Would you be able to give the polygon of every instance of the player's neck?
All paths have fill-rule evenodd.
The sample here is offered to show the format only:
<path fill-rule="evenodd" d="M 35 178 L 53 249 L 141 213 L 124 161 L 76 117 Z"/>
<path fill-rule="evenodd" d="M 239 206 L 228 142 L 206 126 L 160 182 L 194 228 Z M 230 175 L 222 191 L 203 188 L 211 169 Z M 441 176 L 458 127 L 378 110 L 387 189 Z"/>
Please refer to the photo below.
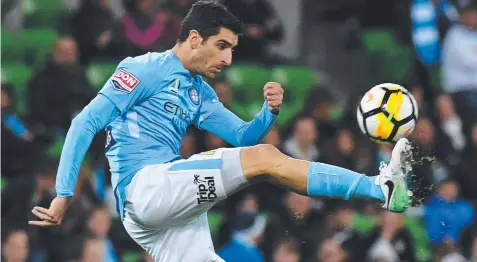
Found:
<path fill-rule="evenodd" d="M 189 51 L 183 46 L 178 43 L 172 49 L 172 51 L 182 63 L 184 68 L 190 71 L 191 71 L 192 67 L 192 64 L 190 60 Z"/>

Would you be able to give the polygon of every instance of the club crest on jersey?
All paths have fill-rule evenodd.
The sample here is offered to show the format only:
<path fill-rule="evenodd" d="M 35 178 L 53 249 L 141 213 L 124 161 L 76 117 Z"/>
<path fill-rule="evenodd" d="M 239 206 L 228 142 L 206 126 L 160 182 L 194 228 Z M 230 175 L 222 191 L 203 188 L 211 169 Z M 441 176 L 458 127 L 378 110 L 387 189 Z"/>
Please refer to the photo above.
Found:
<path fill-rule="evenodd" d="M 192 102 L 196 105 L 200 104 L 199 103 L 199 95 L 196 89 L 195 88 L 191 88 L 190 90 L 189 88 L 189 96 Z"/>
<path fill-rule="evenodd" d="M 113 88 L 119 91 L 127 93 L 131 93 L 138 85 L 140 82 L 140 80 L 132 74 L 124 70 L 120 70 L 115 73 L 111 79 L 111 80 L 113 84 Z"/>

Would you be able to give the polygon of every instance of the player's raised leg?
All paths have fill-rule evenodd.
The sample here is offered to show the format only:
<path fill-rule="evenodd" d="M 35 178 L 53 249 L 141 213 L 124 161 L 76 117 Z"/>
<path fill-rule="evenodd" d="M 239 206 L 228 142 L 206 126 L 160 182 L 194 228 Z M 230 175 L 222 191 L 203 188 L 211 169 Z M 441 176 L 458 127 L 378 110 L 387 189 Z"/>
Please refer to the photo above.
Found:
<path fill-rule="evenodd" d="M 265 174 L 278 183 L 299 193 L 311 196 L 324 196 L 348 199 L 359 198 L 381 201 L 386 209 L 396 212 L 403 212 L 410 206 L 410 196 L 405 178 L 410 169 L 410 151 L 411 147 L 407 139 L 400 139 L 394 147 L 390 163 L 381 167 L 379 176 L 371 177 L 338 167 L 326 164 L 299 160 L 288 157 L 270 145 L 260 145 L 241 149 L 241 163 L 244 174 L 248 179 Z"/>

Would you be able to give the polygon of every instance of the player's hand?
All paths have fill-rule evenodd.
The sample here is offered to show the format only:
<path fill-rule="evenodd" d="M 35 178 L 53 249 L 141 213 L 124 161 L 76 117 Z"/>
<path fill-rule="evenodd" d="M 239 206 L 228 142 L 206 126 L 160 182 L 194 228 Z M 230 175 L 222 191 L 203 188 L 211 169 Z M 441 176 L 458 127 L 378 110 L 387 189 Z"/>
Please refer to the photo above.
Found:
<path fill-rule="evenodd" d="M 268 82 L 264 87 L 264 98 L 267 103 L 268 107 L 271 112 L 278 112 L 279 109 L 283 101 L 283 97 L 284 91 L 281 86 L 281 84 L 274 82 Z"/>
<path fill-rule="evenodd" d="M 35 206 L 32 211 L 33 214 L 38 217 L 42 221 L 29 221 L 30 226 L 31 225 L 44 227 L 57 226 L 61 225 L 62 220 L 65 213 L 69 204 L 70 198 L 56 197 L 51 203 L 49 209 L 41 207 Z"/>

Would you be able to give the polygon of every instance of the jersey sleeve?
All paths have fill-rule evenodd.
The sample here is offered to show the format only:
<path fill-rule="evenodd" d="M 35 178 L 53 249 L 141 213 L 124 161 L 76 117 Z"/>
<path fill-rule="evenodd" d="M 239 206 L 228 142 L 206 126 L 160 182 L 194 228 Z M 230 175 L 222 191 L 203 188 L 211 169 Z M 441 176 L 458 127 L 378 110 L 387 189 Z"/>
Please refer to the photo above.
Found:
<path fill-rule="evenodd" d="M 145 63 L 135 62 L 133 58 L 128 58 L 119 64 L 116 70 L 100 91 L 99 93 L 110 99 L 120 111 L 123 114 L 135 105 L 154 95 L 157 90 L 152 84 L 152 79 L 149 74 L 150 70 Z"/>
<path fill-rule="evenodd" d="M 275 121 L 277 116 L 268 110 L 268 108 L 264 102 L 264 104 L 261 111 L 256 115 L 252 121 L 246 122 L 224 107 L 211 87 L 204 83 L 206 86 L 205 96 L 200 107 L 198 116 L 196 118 L 194 125 L 200 129 L 206 130 L 216 135 L 234 146 L 250 146 L 261 142 L 268 133 Z"/>
<path fill-rule="evenodd" d="M 56 179 L 56 192 L 58 197 L 69 197 L 73 195 L 80 167 L 91 143 L 96 133 L 100 130 L 104 128 L 116 118 L 119 116 L 120 112 L 110 99 L 100 94 L 89 103 L 73 120 L 66 137 L 65 143 L 63 147 Z"/>

